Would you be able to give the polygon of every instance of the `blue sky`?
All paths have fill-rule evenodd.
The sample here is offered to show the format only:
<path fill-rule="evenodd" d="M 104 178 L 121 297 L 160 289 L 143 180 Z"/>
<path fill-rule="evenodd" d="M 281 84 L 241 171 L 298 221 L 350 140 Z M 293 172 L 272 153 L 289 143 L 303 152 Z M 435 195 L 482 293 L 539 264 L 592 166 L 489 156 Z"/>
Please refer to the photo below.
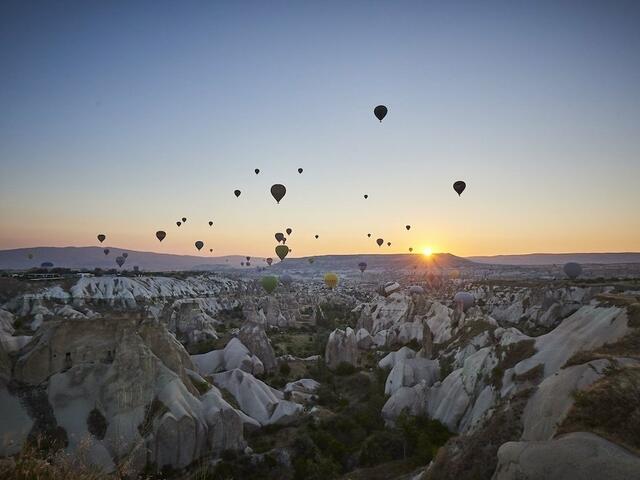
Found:
<path fill-rule="evenodd" d="M 393 241 L 388 253 L 426 246 L 462 255 L 548 251 L 619 251 L 640 250 L 640 8 L 636 2 L 134 2 L 3 2 L 0 8 L 0 222 L 0 248 L 45 245 L 92 245 L 98 232 L 106 233 L 111 246 L 192 254 L 194 240 L 201 239 L 218 254 L 240 253 L 270 255 L 274 246 L 273 233 L 292 226 L 294 255 L 381 251 L 365 233 Z M 289 192 L 279 206 L 269 196 L 269 186 L 284 182 Z M 373 118 L 372 108 L 383 102 L 390 110 L 382 125 Z M 459 199 L 450 186 L 458 178 L 467 181 L 468 189 Z M 153 234 L 158 228 L 168 231 L 167 239 L 159 245 Z M 184 215 L 190 219 L 183 229 L 173 223 Z M 244 191 L 238 200 L 232 195 L 235 187 Z"/>

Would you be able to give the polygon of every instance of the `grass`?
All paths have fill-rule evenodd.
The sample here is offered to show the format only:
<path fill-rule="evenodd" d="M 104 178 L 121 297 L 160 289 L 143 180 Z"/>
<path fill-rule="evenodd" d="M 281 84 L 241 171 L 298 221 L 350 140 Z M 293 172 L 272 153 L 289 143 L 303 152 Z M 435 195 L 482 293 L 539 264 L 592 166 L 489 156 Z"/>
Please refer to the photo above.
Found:
<path fill-rule="evenodd" d="M 574 393 L 575 402 L 567 417 L 559 429 L 558 434 L 579 431 L 591 431 L 640 454 L 640 368 L 636 367 L 624 368 L 615 367 L 607 370 L 606 375 L 586 390 Z"/>

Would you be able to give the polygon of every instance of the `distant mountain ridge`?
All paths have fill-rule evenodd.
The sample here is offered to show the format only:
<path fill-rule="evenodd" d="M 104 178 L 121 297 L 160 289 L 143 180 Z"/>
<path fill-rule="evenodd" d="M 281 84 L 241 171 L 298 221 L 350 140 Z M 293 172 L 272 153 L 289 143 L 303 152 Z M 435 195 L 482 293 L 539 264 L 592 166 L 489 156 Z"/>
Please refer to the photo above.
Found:
<path fill-rule="evenodd" d="M 576 262 L 586 264 L 613 264 L 640 263 L 640 252 L 623 252 L 615 253 L 611 253 L 541 253 L 506 255 L 484 256 L 475 256 L 465 257 L 470 260 L 477 263 L 499 265 L 521 265 L 526 266 L 563 264 L 569 262 Z"/>
<path fill-rule="evenodd" d="M 92 247 L 40 247 L 5 250 L 0 250 L 0 269 L 21 270 L 38 267 L 44 262 L 50 262 L 57 267 L 80 269 L 93 269 L 97 267 L 104 269 L 118 268 L 114 260 L 124 252 L 129 254 L 123 269 L 131 270 L 135 266 L 148 271 L 213 270 L 221 270 L 233 268 L 242 268 L 241 263 L 246 261 L 246 256 L 238 255 L 219 257 L 180 255 L 138 251 L 108 246 Z M 419 262 L 428 261 L 424 256 L 417 254 L 346 254 L 344 255 L 325 255 L 315 256 L 313 265 L 309 264 L 308 257 L 288 258 L 281 264 L 277 256 L 273 255 L 274 260 L 272 270 L 277 272 L 285 268 L 304 270 L 308 268 L 330 270 L 353 269 L 361 262 L 367 262 L 368 269 L 387 270 L 407 268 Z M 435 267 L 454 268 L 473 264 L 469 260 L 446 253 L 434 254 L 429 260 Z M 267 266 L 262 257 L 253 257 L 251 261 L 251 268 L 258 266 Z M 104 256 L 103 249 L 108 248 L 111 252 Z M 29 254 L 33 255 L 32 259 L 27 258 Z"/>

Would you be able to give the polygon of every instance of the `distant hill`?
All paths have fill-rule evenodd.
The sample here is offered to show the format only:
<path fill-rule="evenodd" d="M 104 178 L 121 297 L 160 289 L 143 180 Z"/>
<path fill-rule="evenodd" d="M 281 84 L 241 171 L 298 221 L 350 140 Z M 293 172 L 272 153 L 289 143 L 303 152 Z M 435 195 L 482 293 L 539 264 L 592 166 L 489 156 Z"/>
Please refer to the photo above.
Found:
<path fill-rule="evenodd" d="M 123 268 L 130 270 L 135 266 L 148 271 L 170 271 L 189 270 L 199 266 L 205 268 L 220 268 L 234 263 L 238 266 L 245 257 L 236 256 L 222 257 L 190 256 L 137 251 L 109 246 L 99 247 L 41 247 L 6 250 L 0 250 L 0 269 L 12 269 L 21 270 L 39 266 L 44 262 L 52 262 L 54 266 L 78 269 L 92 269 L 98 267 L 103 269 L 118 268 L 115 259 L 124 252 L 129 253 Z M 103 251 L 106 247 L 111 251 L 106 256 Z M 27 258 L 29 254 L 33 255 L 32 259 Z"/>
<path fill-rule="evenodd" d="M 125 252 L 129 253 L 124 268 L 130 270 L 135 266 L 147 271 L 214 270 L 241 268 L 241 262 L 246 262 L 246 257 L 238 255 L 218 257 L 179 255 L 137 251 L 108 246 L 103 247 L 41 247 L 5 250 L 0 250 L 0 269 L 21 270 L 39 266 L 44 262 L 52 262 L 54 266 L 78 269 L 92 269 L 98 267 L 104 269 L 117 268 L 115 258 Z M 399 254 L 326 255 L 314 256 L 313 266 L 308 261 L 309 257 L 295 258 L 287 258 L 281 263 L 274 254 L 273 271 L 319 269 L 325 271 L 336 270 L 355 269 L 360 262 L 366 262 L 369 270 L 391 270 L 407 268 L 419 262 L 431 262 L 435 267 L 454 268 L 473 265 L 472 261 L 444 253 L 438 253 L 428 259 L 421 255 Z M 251 259 L 251 267 L 266 266 L 261 256 Z M 108 256 L 103 253 L 104 247 L 110 249 Z M 27 258 L 29 254 L 33 255 L 32 259 Z"/>
<path fill-rule="evenodd" d="M 544 253 L 513 255 L 479 256 L 466 257 L 476 263 L 500 265 L 546 265 L 563 264 L 567 262 L 576 262 L 586 264 L 613 264 L 640 263 L 640 253 L 632 252 L 625 252 L 621 253 L 564 253 L 560 254 Z"/>

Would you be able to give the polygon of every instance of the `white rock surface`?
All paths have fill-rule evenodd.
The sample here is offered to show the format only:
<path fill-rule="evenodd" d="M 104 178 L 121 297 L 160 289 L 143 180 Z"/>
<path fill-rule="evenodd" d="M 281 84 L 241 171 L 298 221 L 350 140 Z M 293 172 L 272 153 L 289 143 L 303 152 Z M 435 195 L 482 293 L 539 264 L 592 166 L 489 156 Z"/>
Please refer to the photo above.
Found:
<path fill-rule="evenodd" d="M 334 369 L 341 363 L 347 363 L 353 365 L 357 365 L 359 356 L 356 336 L 353 328 L 347 327 L 347 330 L 335 329 L 329 336 L 325 350 L 325 361 L 329 368 Z"/>
<path fill-rule="evenodd" d="M 246 346 L 237 338 L 233 337 L 227 344 L 224 349 L 216 350 L 202 354 L 192 355 L 191 359 L 197 370 L 200 375 L 209 375 L 215 373 L 236 369 L 240 369 L 255 375 L 261 375 L 264 371 L 264 367 L 261 361 L 257 356 L 252 354 Z"/>

